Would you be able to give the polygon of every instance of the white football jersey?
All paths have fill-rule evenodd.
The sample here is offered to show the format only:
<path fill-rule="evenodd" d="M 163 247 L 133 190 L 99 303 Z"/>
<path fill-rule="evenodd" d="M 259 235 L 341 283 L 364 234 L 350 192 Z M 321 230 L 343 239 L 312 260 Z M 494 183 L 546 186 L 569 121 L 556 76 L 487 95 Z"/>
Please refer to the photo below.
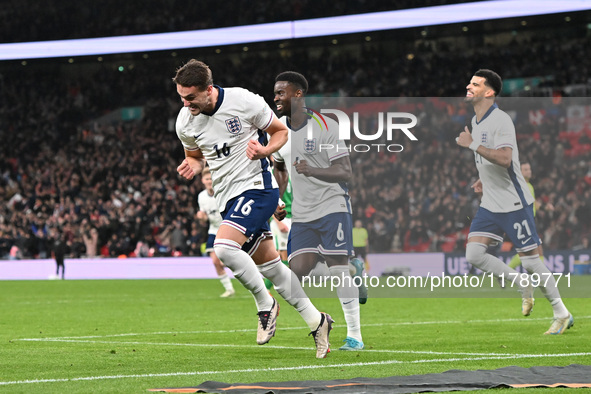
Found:
<path fill-rule="evenodd" d="M 472 120 L 472 139 L 487 148 L 496 149 L 503 147 L 512 147 L 512 162 L 510 168 L 504 168 L 487 160 L 475 152 L 476 165 L 483 188 L 483 194 L 481 202 L 482 207 L 492 212 L 499 213 L 510 212 L 518 210 L 533 203 L 534 199 L 520 170 L 519 154 L 516 139 L 515 127 L 509 115 L 500 109 L 494 104 L 481 121 L 477 123 L 475 115 Z"/>
<path fill-rule="evenodd" d="M 207 190 L 204 190 L 198 194 L 198 201 L 199 209 L 206 213 L 209 221 L 209 225 L 208 234 L 216 235 L 219 228 L 223 219 L 222 219 L 216 200 L 214 196 L 209 194 Z"/>
<path fill-rule="evenodd" d="M 292 212 L 292 222 L 309 222 L 323 217 L 331 213 L 342 212 L 353 213 L 346 183 L 329 183 L 313 177 L 307 177 L 296 172 L 292 165 L 295 161 L 306 160 L 312 167 L 325 168 L 330 167 L 332 161 L 349 155 L 348 149 L 344 142 L 338 139 L 338 123 L 330 118 L 324 118 L 328 126 L 326 131 L 326 125 L 321 128 L 318 123 L 310 119 L 298 129 L 293 130 L 286 116 L 279 119 L 290 129 L 288 142 L 279 150 L 272 155 L 277 162 L 284 162 L 288 171 L 291 180 L 293 193 Z M 308 139 L 308 127 L 312 127 L 312 138 Z"/>
<path fill-rule="evenodd" d="M 225 210 L 226 204 L 229 200 L 240 195 L 247 190 L 277 188 L 277 184 L 270 171 L 270 159 L 251 160 L 245 155 L 249 140 L 258 140 L 262 145 L 266 145 L 267 137 L 265 131 L 276 116 L 262 97 L 242 88 L 223 88 L 216 86 L 219 91 L 219 95 L 213 114 L 200 113 L 196 116 L 191 115 L 187 106 L 181 109 L 177 118 L 176 127 L 177 134 L 185 149 L 189 151 L 200 149 L 209 165 L 212 177 L 216 200 L 221 213 Z"/>

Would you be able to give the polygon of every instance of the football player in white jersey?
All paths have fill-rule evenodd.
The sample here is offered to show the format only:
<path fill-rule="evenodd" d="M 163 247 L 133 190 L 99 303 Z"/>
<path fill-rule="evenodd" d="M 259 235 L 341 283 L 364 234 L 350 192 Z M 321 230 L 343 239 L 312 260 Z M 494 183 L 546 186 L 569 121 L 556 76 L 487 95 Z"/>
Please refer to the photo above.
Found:
<path fill-rule="evenodd" d="M 279 173 L 287 171 L 291 180 L 293 193 L 292 212 L 292 223 L 288 247 L 290 268 L 301 278 L 309 274 L 316 265 L 320 254 L 326 262 L 330 276 L 341 278 L 337 291 L 347 325 L 347 336 L 341 350 L 360 350 L 364 348 L 361 333 L 359 302 L 359 290 L 351 278 L 348 260 L 353 253 L 352 238 L 352 211 L 346 183 L 352 176 L 348 150 L 343 141 L 338 140 L 338 124 L 330 118 L 325 118 L 321 123 L 325 129 L 309 118 L 313 115 L 305 106 L 305 96 L 309 84 L 303 75 L 292 71 L 286 71 L 276 76 L 274 88 L 274 99 L 280 119 L 290 129 L 289 142 L 272 155 L 276 163 L 275 172 Z M 286 175 L 277 179 L 287 179 Z"/>
<path fill-rule="evenodd" d="M 212 184 L 211 174 L 208 167 L 202 169 L 201 180 L 205 189 L 199 193 L 198 198 L 199 211 L 197 213 L 197 219 L 203 222 L 209 222 L 208 231 L 208 237 L 205 250 L 209 255 L 214 265 L 217 274 L 225 290 L 220 297 L 225 298 L 233 296 L 235 293 L 232 283 L 229 277 L 226 273 L 223 265 L 215 253 L 213 246 L 216 235 L 222 220 L 214 195 Z"/>
<path fill-rule="evenodd" d="M 472 122 L 472 132 L 466 127 L 456 140 L 457 144 L 474 152 L 479 178 L 472 186 L 475 192 L 482 193 L 481 205 L 471 224 L 466 250 L 466 260 L 483 271 L 491 273 L 510 282 L 519 274 L 496 257 L 486 253 L 488 245 L 494 242 L 502 242 L 504 232 L 510 238 L 521 258 L 523 266 L 529 273 L 539 275 L 541 290 L 552 306 L 554 314 L 553 322 L 545 334 L 562 334 L 574 324 L 573 318 L 561 299 L 554 277 L 540 258 L 539 247 L 541 242 L 536 230 L 533 209 L 534 199 L 521 172 L 514 124 L 508 114 L 498 108 L 495 99 L 502 89 L 502 78 L 492 70 L 481 69 L 476 72 L 467 86 L 465 101 L 473 105 L 475 112 Z M 522 313 L 528 317 L 534 304 L 532 288 L 529 277 L 524 280 L 516 280 L 522 288 Z"/>
<path fill-rule="evenodd" d="M 207 160 L 211 172 L 215 197 L 223 219 L 214 242 L 214 252 L 235 276 L 253 295 L 257 306 L 259 319 L 256 342 L 261 345 L 267 343 L 275 333 L 279 304 L 266 290 L 261 274 L 274 284 L 277 292 L 298 311 L 309 326 L 316 344 L 316 358 L 325 358 L 329 350 L 329 335 L 333 319 L 327 314 L 319 312 L 306 295 L 294 273 L 282 263 L 273 243 L 268 223 L 277 206 L 279 197 L 277 185 L 269 170 L 269 156 L 287 141 L 287 128 L 279 121 L 263 98 L 243 88 L 224 88 L 214 85 L 211 71 L 205 63 L 192 59 L 177 70 L 173 80 L 184 106 L 179 113 L 176 124 L 177 134 L 183 145 L 186 157 L 176 170 L 183 178 L 190 179 L 201 173 Z M 267 143 L 265 132 L 271 137 Z"/>

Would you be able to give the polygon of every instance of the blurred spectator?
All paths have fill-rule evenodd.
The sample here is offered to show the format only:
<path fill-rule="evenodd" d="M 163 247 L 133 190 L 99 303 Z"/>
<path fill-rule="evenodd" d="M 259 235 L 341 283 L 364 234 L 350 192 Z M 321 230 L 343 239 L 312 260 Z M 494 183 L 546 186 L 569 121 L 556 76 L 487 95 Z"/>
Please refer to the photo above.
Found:
<path fill-rule="evenodd" d="M 84 231 L 83 236 L 85 251 L 86 256 L 92 258 L 97 256 L 98 240 L 98 233 L 97 229 L 93 227 L 88 230 L 88 227 L 82 231 Z"/>
<path fill-rule="evenodd" d="M 56 263 L 56 277 L 61 277 L 61 279 L 65 279 L 65 257 L 70 252 L 70 248 L 66 240 L 66 236 L 57 229 L 53 228 L 51 232 L 50 238 L 51 246 L 51 254 Z"/>
<path fill-rule="evenodd" d="M 170 127 L 180 106 L 172 81 L 161 75 L 172 74 L 179 60 L 155 56 L 120 73 L 106 63 L 61 66 L 51 62 L 2 68 L 0 113 L 0 258 L 41 257 L 48 252 L 43 242 L 52 228 L 63 232 L 75 256 L 162 256 L 179 255 L 200 256 L 205 229 L 195 220 L 196 196 L 203 188 L 199 178 L 189 183 L 179 178 L 174 170 L 184 155 Z M 215 57 L 210 62 L 223 86 L 242 85 L 271 99 L 272 93 L 266 77 L 284 69 L 305 70 L 315 94 L 351 96 L 459 96 L 465 91 L 456 74 L 471 73 L 483 64 L 500 72 L 504 79 L 531 76 L 553 76 L 544 82 L 551 88 L 586 82 L 591 78 L 591 60 L 581 55 L 591 46 L 591 35 L 575 32 L 566 41 L 562 33 L 549 30 L 527 40 L 487 45 L 468 53 L 444 41 L 418 44 L 415 39 L 394 44 L 389 41 L 369 41 L 349 51 L 346 47 L 315 53 L 295 44 L 285 57 L 270 57 L 268 53 L 254 51 L 239 56 Z M 355 209 L 354 219 L 361 219 L 369 232 L 369 252 L 397 252 L 409 250 L 462 250 L 470 219 L 478 203 L 467 183 L 477 175 L 473 166 L 461 166 L 453 138 L 459 130 L 454 117 L 466 116 L 460 112 L 425 121 L 430 122 L 421 139 L 430 143 L 412 144 L 401 154 L 351 153 L 354 178 L 350 190 Z M 540 206 L 538 218 L 546 249 L 566 249 L 585 246 L 591 235 L 591 153 L 590 132 L 570 133 L 562 115 L 537 126 L 517 123 L 520 150 L 538 171 L 534 181 Z M 114 18 L 104 25 L 93 22 L 84 34 L 84 25 L 64 25 L 63 38 L 102 35 L 105 31 L 127 34 L 169 29 L 206 27 L 223 17 L 217 14 L 204 23 L 180 16 L 172 18 L 152 12 L 153 18 L 130 21 Z M 124 106 L 143 106 L 143 118 L 133 121 L 100 121 L 100 117 Z M 23 2 L 1 14 L 6 41 L 16 37 L 14 12 L 28 11 Z M 47 27 L 37 23 L 19 37 L 52 38 L 41 33 Z M 333 12 L 340 13 L 355 7 L 343 3 Z M 392 6 L 391 2 L 378 2 L 375 10 Z M 246 9 L 243 20 L 260 15 L 251 11 Z M 288 11 L 276 17 L 292 19 Z M 399 7 L 413 5 L 404 0 Z M 243 18 L 238 11 L 231 18 Z M 31 13 L 41 6 L 31 5 Z M 301 9 L 297 15 L 308 17 Z"/>

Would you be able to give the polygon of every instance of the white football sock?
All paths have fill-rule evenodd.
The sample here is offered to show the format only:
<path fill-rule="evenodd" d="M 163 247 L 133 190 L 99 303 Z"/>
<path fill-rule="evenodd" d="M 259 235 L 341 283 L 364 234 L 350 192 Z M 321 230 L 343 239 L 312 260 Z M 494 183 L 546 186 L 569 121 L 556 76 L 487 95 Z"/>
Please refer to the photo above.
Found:
<path fill-rule="evenodd" d="M 217 256 L 233 273 L 235 278 L 242 283 L 244 287 L 250 291 L 256 302 L 258 311 L 267 311 L 271 310 L 274 301 L 272 296 L 268 292 L 265 286 L 262 278 L 256 267 L 255 263 L 249 255 L 241 249 L 241 245 L 233 240 L 225 239 L 217 239 L 214 243 L 214 249 Z"/>
<path fill-rule="evenodd" d="M 569 311 L 565 306 L 561 298 L 554 275 L 551 272 L 541 260 L 537 254 L 530 256 L 520 256 L 523 267 L 531 274 L 538 274 L 540 283 L 539 288 L 550 303 L 553 309 L 554 317 L 559 318 L 564 318 L 569 316 Z"/>
<path fill-rule="evenodd" d="M 503 277 L 505 282 L 510 285 L 513 284 L 519 287 L 524 298 L 530 298 L 534 296 L 531 293 L 531 288 L 521 286 L 520 273 L 506 265 L 504 262 L 490 254 L 486 253 L 487 245 L 475 242 L 469 242 L 466 247 L 466 258 L 469 263 L 483 271 L 488 273 L 492 273 L 496 278 Z"/>
<path fill-rule="evenodd" d="M 234 290 L 232 285 L 231 280 L 227 274 L 223 274 L 218 277 L 221 282 L 223 286 L 226 291 L 232 291 Z"/>
<path fill-rule="evenodd" d="M 308 325 L 311 331 L 316 330 L 321 322 L 321 314 L 315 306 L 311 302 L 305 293 L 296 275 L 278 258 L 258 266 L 260 273 L 272 282 L 278 294 L 282 296 L 287 302 L 297 310 Z"/>
<path fill-rule="evenodd" d="M 347 336 L 362 342 L 359 301 L 359 293 L 358 288 L 354 285 L 350 274 L 348 265 L 337 265 L 329 267 L 330 274 L 334 279 L 332 283 L 340 285 L 336 286 L 337 294 L 341 304 L 347 326 Z"/>
<path fill-rule="evenodd" d="M 311 277 L 325 278 L 329 278 L 331 275 L 330 271 L 327 265 L 324 261 L 318 261 L 315 266 L 310 272 L 308 275 Z"/>

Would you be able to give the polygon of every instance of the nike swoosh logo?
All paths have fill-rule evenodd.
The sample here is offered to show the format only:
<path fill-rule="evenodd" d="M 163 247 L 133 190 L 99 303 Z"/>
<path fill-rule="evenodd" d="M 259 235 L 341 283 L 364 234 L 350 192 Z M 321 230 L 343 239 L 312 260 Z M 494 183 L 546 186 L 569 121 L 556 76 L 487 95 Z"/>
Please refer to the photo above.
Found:
<path fill-rule="evenodd" d="M 355 300 L 351 300 L 347 302 L 343 302 L 343 305 L 349 304 L 350 303 L 354 301 Z"/>
<path fill-rule="evenodd" d="M 335 247 L 339 247 L 345 245 L 346 242 L 341 242 L 343 243 L 335 243 Z"/>
<path fill-rule="evenodd" d="M 201 133 L 193 138 L 196 140 L 200 137 L 200 136 L 204 134 L 205 133 Z"/>
<path fill-rule="evenodd" d="M 528 238 L 520 243 L 522 243 L 522 245 L 523 245 L 528 242 L 531 238 L 530 236 L 529 238 Z"/>
<path fill-rule="evenodd" d="M 232 214 L 229 216 L 232 218 L 245 218 L 242 216 L 240 216 Z"/>

